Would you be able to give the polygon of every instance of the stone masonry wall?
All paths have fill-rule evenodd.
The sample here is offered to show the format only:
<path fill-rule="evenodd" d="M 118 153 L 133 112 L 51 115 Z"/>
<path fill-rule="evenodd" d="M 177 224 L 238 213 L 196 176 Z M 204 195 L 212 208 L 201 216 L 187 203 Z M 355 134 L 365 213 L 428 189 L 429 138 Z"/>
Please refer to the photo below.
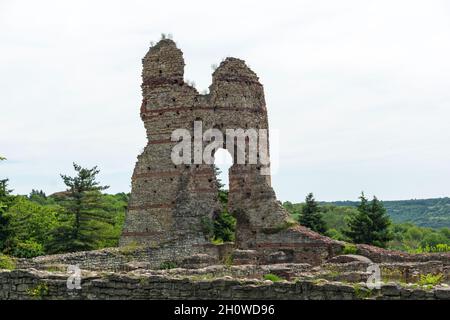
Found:
<path fill-rule="evenodd" d="M 245 140 L 245 165 L 237 162 L 237 140 L 233 149 L 227 145 L 226 129 L 268 129 L 268 121 L 263 88 L 257 76 L 241 59 L 226 58 L 213 73 L 209 94 L 202 95 L 193 87 L 184 81 L 184 61 L 182 52 L 171 39 L 164 39 L 150 49 L 143 60 L 141 117 L 147 132 L 148 143 L 143 152 L 138 158 L 132 179 L 132 192 L 120 245 L 124 245 L 135 242 L 151 246 L 171 242 L 175 245 L 199 246 L 208 244 L 204 228 L 205 223 L 221 212 L 215 175 L 212 164 L 198 163 L 176 165 L 172 162 L 171 153 L 178 141 L 172 141 L 171 134 L 176 129 L 185 129 L 194 143 L 200 137 L 194 136 L 194 123 L 200 120 L 202 124 L 202 133 L 209 129 L 216 129 L 222 133 L 224 138 L 223 148 L 228 150 L 235 162 L 229 171 L 229 196 L 228 209 L 237 218 L 236 245 L 238 249 L 257 249 L 264 255 L 279 252 L 279 243 L 285 243 L 283 249 L 288 257 L 308 262 L 315 259 L 317 263 L 342 244 L 299 227 L 293 227 L 289 214 L 280 204 L 270 184 L 269 164 L 258 161 L 258 165 L 249 163 L 249 139 Z M 204 148 L 210 141 L 204 141 L 200 143 Z M 191 160 L 195 160 L 195 154 L 190 154 Z M 256 158 L 263 156 L 258 153 Z"/>
<path fill-rule="evenodd" d="M 317 266 L 341 254 L 341 247 L 335 245 L 333 241 L 324 246 L 326 239 L 316 244 L 310 241 L 314 233 L 302 243 L 300 238 L 295 238 L 289 242 L 277 240 L 277 234 L 267 236 L 269 242 L 259 244 L 258 250 L 236 250 L 233 242 L 219 245 L 211 244 L 185 246 L 183 245 L 175 246 L 171 243 L 166 245 L 148 247 L 130 245 L 117 248 L 109 248 L 91 251 L 78 252 L 43 256 L 30 259 L 17 259 L 17 267 L 42 269 L 54 265 L 79 265 L 82 269 L 106 271 L 126 271 L 132 269 L 137 265 L 150 269 L 158 269 L 162 263 L 169 262 L 174 263 L 178 266 L 190 266 L 194 268 L 223 263 L 227 260 L 236 265 L 260 265 L 301 262 Z M 423 263 L 437 261 L 441 263 L 446 270 L 450 269 L 450 253 L 435 254 L 409 254 L 402 252 L 388 250 L 366 245 L 357 245 L 359 254 L 369 258 L 374 263 Z M 300 234 L 307 234 L 307 230 L 303 230 Z M 288 236 L 284 235 L 282 240 L 288 239 Z"/>
<path fill-rule="evenodd" d="M 363 299 L 367 298 L 378 299 L 450 299 L 450 288 L 437 288 L 433 290 L 406 288 L 393 284 L 383 284 L 381 289 L 369 290 L 364 287 L 332 282 L 297 281 L 291 282 L 278 282 L 250 280 L 221 279 L 207 280 L 178 279 L 155 275 L 109 274 L 82 273 L 81 290 L 67 290 L 67 275 L 60 273 L 31 270 L 18 270 L 10 271 L 0 270 L 0 299 L 4 300 L 13 299 L 87 299 L 91 300 L 100 299 L 232 299 L 240 300 L 249 299 L 308 299 L 312 300 L 333 299 Z"/>
<path fill-rule="evenodd" d="M 156 269 L 160 268 L 161 264 L 169 262 L 174 263 L 178 266 L 190 266 L 199 267 L 219 263 L 231 252 L 232 246 L 226 244 L 222 245 L 215 245 L 211 244 L 202 246 L 180 246 L 176 247 L 171 245 L 166 247 L 162 245 L 158 247 L 132 247 L 110 248 L 98 250 L 43 256 L 30 259 L 18 259 L 16 263 L 18 268 L 30 268 L 43 269 L 54 266 L 78 265 L 81 269 L 104 271 L 125 271 L 133 269 L 137 266 L 152 269 Z"/>

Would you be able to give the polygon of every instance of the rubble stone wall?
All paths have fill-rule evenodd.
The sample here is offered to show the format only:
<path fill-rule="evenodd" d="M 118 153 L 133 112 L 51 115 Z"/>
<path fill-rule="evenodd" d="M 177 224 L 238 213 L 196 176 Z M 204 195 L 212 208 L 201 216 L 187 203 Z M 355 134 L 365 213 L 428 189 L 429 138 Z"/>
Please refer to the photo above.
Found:
<path fill-rule="evenodd" d="M 193 245 L 189 246 L 180 245 L 176 247 L 172 244 L 148 247 L 130 245 L 117 248 L 111 248 L 89 251 L 42 256 L 30 259 L 17 259 L 17 268 L 29 268 L 44 269 L 49 266 L 62 265 L 79 265 L 82 269 L 108 271 L 125 271 L 133 269 L 136 265 L 150 269 L 158 269 L 164 263 L 170 262 L 180 267 L 199 268 L 210 265 L 229 263 L 235 265 L 260 265 L 301 262 L 317 266 L 333 257 L 339 256 L 341 247 L 333 242 L 328 243 L 320 242 L 316 244 L 311 242 L 311 238 L 307 238 L 304 243 L 295 238 L 289 242 L 277 242 L 276 238 L 272 238 L 268 235 L 269 242 L 259 244 L 258 250 L 236 250 L 234 243 L 228 243 L 217 245 L 211 243 L 198 246 Z M 434 265 L 433 262 L 439 262 L 445 274 L 450 273 L 449 253 L 412 255 L 400 252 L 387 250 L 365 245 L 358 245 L 358 248 L 365 248 L 360 253 L 370 258 L 371 262 L 397 265 L 408 263 L 414 266 L 421 266 Z M 284 234 L 283 239 L 290 238 Z"/>
<path fill-rule="evenodd" d="M 147 132 L 148 143 L 143 152 L 138 158 L 132 178 L 132 192 L 120 245 L 125 245 L 134 242 L 150 246 L 170 242 L 187 246 L 206 244 L 205 225 L 222 210 L 219 199 L 213 164 L 198 163 L 194 151 L 190 156 L 191 163 L 174 164 L 170 154 L 179 141 L 172 141 L 172 132 L 177 129 L 185 129 L 193 143 L 202 138 L 194 134 L 195 121 L 202 123 L 201 134 L 209 129 L 215 129 L 222 133 L 224 149 L 228 149 L 235 162 L 229 171 L 229 196 L 228 209 L 237 218 L 236 245 L 239 249 L 258 248 L 258 243 L 267 244 L 266 234 L 282 231 L 290 227 L 290 216 L 277 199 L 270 183 L 270 164 L 259 161 L 256 165 L 248 162 L 250 138 L 244 141 L 245 153 L 245 165 L 237 162 L 238 139 L 232 149 L 227 143 L 227 129 L 268 129 L 268 121 L 263 88 L 256 74 L 240 59 L 226 58 L 213 73 L 209 94 L 199 94 L 195 88 L 184 81 L 184 61 L 182 52 L 171 39 L 164 39 L 150 49 L 143 60 L 141 117 Z M 328 250 L 324 237 L 310 237 L 308 233 L 298 236 L 302 243 L 311 242 L 324 245 L 324 251 Z M 211 141 L 200 141 L 201 151 Z M 291 239 L 277 239 L 283 243 Z M 264 157 L 258 153 L 256 158 Z M 304 247 L 298 246 L 301 252 Z"/>
<path fill-rule="evenodd" d="M 99 299 L 226 299 L 242 300 L 247 299 L 305 299 L 310 300 L 333 299 L 364 299 L 368 298 L 381 299 L 450 299 L 450 290 L 446 288 L 438 288 L 430 290 L 407 288 L 392 284 L 385 284 L 379 289 L 370 290 L 348 284 L 329 282 L 300 281 L 294 282 L 279 282 L 225 279 L 205 280 L 177 279 L 152 275 L 86 274 L 82 274 L 81 290 L 68 290 L 67 285 L 67 275 L 60 273 L 52 273 L 34 270 L 18 270 L 10 271 L 0 270 L 0 299 L 4 300 L 13 299 L 88 299 L 92 300 Z"/>
<path fill-rule="evenodd" d="M 209 141 L 202 139 L 205 131 L 216 128 L 225 139 L 222 146 L 232 155 L 233 164 L 229 171 L 229 188 L 228 211 L 237 218 L 235 249 L 240 250 L 236 261 L 239 265 L 248 262 L 261 264 L 297 262 L 318 265 L 341 253 L 344 243 L 325 237 L 295 223 L 277 199 L 271 184 L 270 163 L 250 164 L 249 159 L 250 137 L 244 141 L 245 163 L 238 163 L 237 158 L 238 140 L 233 148 L 228 145 L 226 129 L 268 129 L 268 119 L 263 87 L 257 75 L 242 60 L 235 58 L 225 58 L 213 73 L 208 94 L 199 94 L 195 88 L 184 80 L 184 61 L 182 52 L 171 39 L 163 39 L 149 49 L 142 61 L 142 101 L 140 113 L 147 135 L 147 145 L 139 156 L 132 177 L 132 189 L 120 245 L 125 246 L 136 243 L 158 249 L 151 251 L 145 256 L 159 263 L 164 256 L 185 257 L 203 253 L 211 257 L 211 263 L 221 258 L 220 253 L 211 252 L 209 239 L 212 219 L 223 210 L 218 197 L 218 189 L 213 164 L 205 163 L 196 156 L 195 150 L 203 151 Z M 357 252 L 375 262 L 416 261 L 427 261 L 436 256 L 411 257 L 405 254 L 360 245 Z M 172 159 L 172 153 L 179 140 L 191 142 L 194 146 L 187 152 L 188 163 L 175 164 Z M 184 129 L 183 135 L 174 139 L 172 133 L 178 129 Z M 449 254 L 439 256 L 439 260 L 449 262 Z M 201 122 L 200 135 L 196 135 L 195 125 Z M 258 159 L 264 156 L 258 153 Z"/>
<path fill-rule="evenodd" d="M 394 250 L 390 250 L 377 247 L 365 244 L 357 244 L 357 253 L 368 258 L 374 262 L 419 262 L 436 261 L 440 261 L 447 265 L 450 265 L 450 252 L 438 253 L 409 254 L 409 253 Z"/>
<path fill-rule="evenodd" d="M 152 269 L 159 269 L 163 263 L 170 263 L 177 266 L 198 267 L 220 263 L 226 256 L 231 254 L 233 246 L 228 244 L 220 245 L 209 244 L 202 246 L 180 246 L 176 247 L 172 246 L 148 247 L 130 247 L 110 248 L 98 250 L 43 256 L 30 259 L 18 259 L 16 263 L 18 268 L 30 268 L 43 269 L 54 266 L 78 265 L 81 269 L 104 271 L 125 271 L 133 269 L 137 266 Z"/>

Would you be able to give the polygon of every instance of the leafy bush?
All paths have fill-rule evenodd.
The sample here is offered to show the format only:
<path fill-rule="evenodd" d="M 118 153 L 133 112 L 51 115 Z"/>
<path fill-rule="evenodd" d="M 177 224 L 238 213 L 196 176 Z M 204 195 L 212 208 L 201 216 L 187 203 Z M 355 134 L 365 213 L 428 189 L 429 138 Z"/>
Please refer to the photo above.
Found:
<path fill-rule="evenodd" d="M 15 264 L 14 260 L 10 257 L 1 253 L 0 254 L 0 269 L 3 269 L 12 270 L 15 268 Z"/>
<path fill-rule="evenodd" d="M 12 256 L 24 258 L 31 258 L 40 255 L 72 251 L 69 244 L 74 241 L 71 231 L 75 222 L 74 218 L 66 213 L 63 206 L 67 196 L 65 192 L 46 197 L 43 192 L 34 191 L 29 197 L 21 196 L 8 196 L 8 206 L 0 199 L 0 251 Z M 98 249 L 106 247 L 114 247 L 118 244 L 124 220 L 128 199 L 128 194 L 120 193 L 115 195 L 105 194 L 99 194 L 99 201 L 101 208 L 92 209 L 92 215 L 98 211 L 108 215 L 111 219 L 111 223 L 104 223 L 100 221 L 92 221 L 86 222 L 99 233 L 92 249 Z"/>
<path fill-rule="evenodd" d="M 283 280 L 282 278 L 274 274 L 265 274 L 263 277 L 264 280 L 269 280 L 273 282 L 278 282 Z"/>
<path fill-rule="evenodd" d="M 346 243 L 342 251 L 342 254 L 356 254 L 358 250 L 356 246 L 357 245 Z"/>
<path fill-rule="evenodd" d="M 349 241 L 348 237 L 347 237 L 340 231 L 334 228 L 329 228 L 325 233 L 325 235 L 333 239 L 341 241 Z"/>
<path fill-rule="evenodd" d="M 48 285 L 45 283 L 41 283 L 34 288 L 27 291 L 28 295 L 29 295 L 34 298 L 39 299 L 47 295 L 48 295 L 49 291 Z"/>
<path fill-rule="evenodd" d="M 5 243 L 4 252 L 19 257 L 29 258 L 44 254 L 44 245 L 50 241 L 52 231 L 58 224 L 58 215 L 61 208 L 53 205 L 41 205 L 23 196 L 17 196 L 4 215 L 8 220 L 8 224 L 7 228 L 8 234 L 8 239 Z"/>
<path fill-rule="evenodd" d="M 429 273 L 431 274 L 424 274 L 426 275 L 421 274 L 420 277 L 419 281 L 417 282 L 418 284 L 423 286 L 425 285 L 429 285 L 434 286 L 442 282 L 444 278 L 444 275 L 440 273 L 438 274 L 433 274 Z"/>
<path fill-rule="evenodd" d="M 17 243 L 17 244 L 11 253 L 16 257 L 25 258 L 31 258 L 42 255 L 44 254 L 44 250 L 43 245 L 32 240 L 25 240 L 25 241 Z"/>

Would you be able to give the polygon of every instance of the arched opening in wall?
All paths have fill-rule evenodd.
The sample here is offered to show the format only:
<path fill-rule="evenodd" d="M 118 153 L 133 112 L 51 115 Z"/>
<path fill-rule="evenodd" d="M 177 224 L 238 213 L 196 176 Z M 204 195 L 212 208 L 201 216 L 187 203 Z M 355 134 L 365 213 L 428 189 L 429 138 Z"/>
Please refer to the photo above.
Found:
<path fill-rule="evenodd" d="M 214 165 L 216 169 L 216 178 L 223 185 L 222 189 L 224 190 L 228 190 L 229 188 L 229 170 L 233 163 L 233 159 L 228 151 L 222 148 L 219 148 L 214 154 Z"/>
<path fill-rule="evenodd" d="M 214 166 L 218 188 L 218 198 L 222 205 L 222 210 L 214 219 L 214 242 L 220 243 L 225 242 L 235 242 L 236 219 L 228 212 L 228 202 L 229 180 L 229 170 L 233 163 L 232 157 L 227 150 L 220 148 L 214 153 Z"/>

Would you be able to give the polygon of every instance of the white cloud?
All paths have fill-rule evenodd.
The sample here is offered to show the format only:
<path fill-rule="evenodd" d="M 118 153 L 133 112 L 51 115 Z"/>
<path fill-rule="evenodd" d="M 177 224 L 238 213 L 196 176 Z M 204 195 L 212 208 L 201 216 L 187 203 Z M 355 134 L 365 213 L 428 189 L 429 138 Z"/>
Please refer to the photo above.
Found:
<path fill-rule="evenodd" d="M 308 191 L 314 191 L 320 200 L 355 199 L 362 189 L 383 199 L 446 196 L 450 172 L 448 165 L 450 158 L 448 120 L 450 116 L 450 41 L 450 5 L 445 1 L 331 1 L 232 1 L 222 2 L 198 1 L 194 3 L 185 1 L 156 2 L 142 1 L 0 1 L 0 151 L 10 159 L 0 166 L 0 176 L 8 176 L 17 193 L 28 193 L 33 187 L 52 192 L 63 189 L 58 173 L 71 171 L 72 160 L 88 166 L 98 165 L 102 170 L 102 182 L 111 185 L 111 192 L 128 191 L 132 170 L 138 153 L 145 143 L 145 131 L 139 118 L 140 92 L 140 61 L 152 40 L 157 40 L 161 32 L 172 33 L 186 60 L 185 78 L 196 82 L 199 89 L 207 88 L 211 79 L 210 65 L 229 55 L 244 58 L 259 76 L 265 87 L 271 128 L 280 130 L 280 168 L 272 180 L 279 197 L 284 200 L 300 201 Z"/>

